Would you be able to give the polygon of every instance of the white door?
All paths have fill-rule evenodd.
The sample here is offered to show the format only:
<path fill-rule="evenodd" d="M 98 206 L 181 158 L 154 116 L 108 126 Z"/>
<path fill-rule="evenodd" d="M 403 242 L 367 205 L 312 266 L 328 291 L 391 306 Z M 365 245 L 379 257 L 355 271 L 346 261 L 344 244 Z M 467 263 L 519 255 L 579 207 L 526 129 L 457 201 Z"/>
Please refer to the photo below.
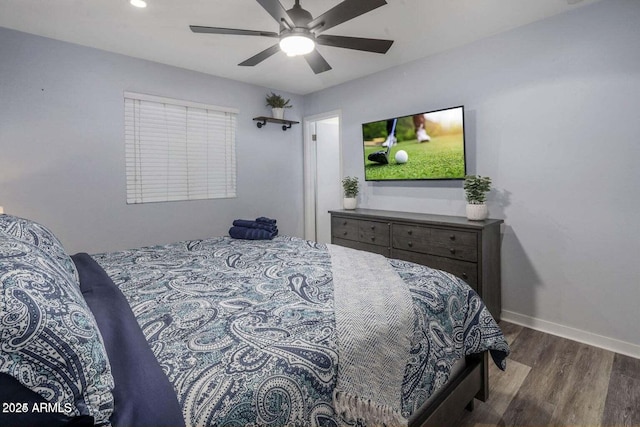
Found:
<path fill-rule="evenodd" d="M 339 114 L 331 113 L 326 116 L 316 117 L 306 121 L 305 142 L 305 238 L 328 244 L 331 240 L 331 227 L 329 210 L 340 209 L 342 204 L 340 136 Z"/>

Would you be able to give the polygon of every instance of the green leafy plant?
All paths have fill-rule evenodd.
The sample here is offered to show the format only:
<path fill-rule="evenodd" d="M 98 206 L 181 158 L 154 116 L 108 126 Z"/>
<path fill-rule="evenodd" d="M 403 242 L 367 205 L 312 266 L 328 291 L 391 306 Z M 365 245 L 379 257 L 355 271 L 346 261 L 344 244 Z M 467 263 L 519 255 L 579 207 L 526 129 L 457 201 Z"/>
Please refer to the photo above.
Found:
<path fill-rule="evenodd" d="M 466 198 L 469 204 L 483 204 L 486 200 L 486 194 L 490 191 L 491 185 L 491 178 L 473 175 L 466 175 L 464 183 L 464 189 L 466 194 Z"/>
<path fill-rule="evenodd" d="M 344 196 L 347 198 L 355 198 L 359 191 L 359 183 L 357 177 L 352 177 L 348 176 L 342 179 L 342 184 L 344 191 Z"/>
<path fill-rule="evenodd" d="M 265 98 L 266 102 L 266 106 L 273 108 L 291 108 L 293 105 L 289 105 L 290 99 L 285 99 L 281 96 L 272 92 Z"/>

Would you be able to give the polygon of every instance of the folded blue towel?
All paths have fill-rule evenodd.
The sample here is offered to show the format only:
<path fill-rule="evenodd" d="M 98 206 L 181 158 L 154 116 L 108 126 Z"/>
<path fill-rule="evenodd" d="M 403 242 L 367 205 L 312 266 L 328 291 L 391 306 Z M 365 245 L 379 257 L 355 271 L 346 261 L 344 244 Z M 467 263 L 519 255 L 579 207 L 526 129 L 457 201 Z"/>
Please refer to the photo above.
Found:
<path fill-rule="evenodd" d="M 257 219 L 256 217 L 256 222 L 268 224 L 275 225 L 277 221 L 276 219 L 272 219 L 267 217 L 258 217 Z"/>
<path fill-rule="evenodd" d="M 274 232 L 262 229 L 234 226 L 229 229 L 229 235 L 233 238 L 239 239 L 256 240 L 268 240 L 272 239 L 277 235 L 277 231 Z"/>
<path fill-rule="evenodd" d="M 233 221 L 233 226 L 243 227 L 248 228 L 263 229 L 272 232 L 277 232 L 277 226 L 260 222 L 248 220 L 237 219 Z"/>

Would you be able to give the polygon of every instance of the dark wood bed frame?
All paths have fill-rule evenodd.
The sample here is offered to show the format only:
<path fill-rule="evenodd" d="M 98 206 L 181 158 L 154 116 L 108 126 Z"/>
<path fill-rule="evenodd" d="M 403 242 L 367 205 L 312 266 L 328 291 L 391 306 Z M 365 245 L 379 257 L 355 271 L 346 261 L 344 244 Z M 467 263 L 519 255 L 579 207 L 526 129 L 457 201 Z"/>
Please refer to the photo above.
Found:
<path fill-rule="evenodd" d="M 485 402 L 489 393 L 488 368 L 488 351 L 478 355 L 467 356 L 465 368 L 444 387 L 434 400 L 425 404 L 409 418 L 409 427 L 432 427 L 454 426 L 463 410 L 474 410 L 474 397 Z"/>

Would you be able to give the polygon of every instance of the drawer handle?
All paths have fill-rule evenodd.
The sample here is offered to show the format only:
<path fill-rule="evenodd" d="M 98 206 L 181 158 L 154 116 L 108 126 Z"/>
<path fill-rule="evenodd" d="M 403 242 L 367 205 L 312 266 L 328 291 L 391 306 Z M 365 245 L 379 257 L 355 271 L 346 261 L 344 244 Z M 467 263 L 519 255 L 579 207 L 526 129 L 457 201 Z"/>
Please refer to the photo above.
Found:
<path fill-rule="evenodd" d="M 468 279 L 468 275 L 466 273 L 462 273 L 462 278 L 464 279 Z"/>
<path fill-rule="evenodd" d="M 451 236 L 450 234 L 450 240 L 454 241 L 456 238 L 456 236 L 452 234 Z"/>
<path fill-rule="evenodd" d="M 449 250 L 451 254 L 455 254 L 456 253 L 456 249 L 452 248 L 449 249 Z"/>
<path fill-rule="evenodd" d="M 375 236 L 372 236 L 371 239 L 371 241 L 375 241 Z"/>
<path fill-rule="evenodd" d="M 413 247 L 413 243 L 410 241 L 409 240 L 408 245 L 409 247 Z"/>
<path fill-rule="evenodd" d="M 412 230 L 408 230 L 408 235 L 412 235 Z"/>
<path fill-rule="evenodd" d="M 375 230 L 375 225 L 373 225 L 369 228 L 371 228 L 371 230 Z"/>
<path fill-rule="evenodd" d="M 345 236 L 349 233 L 346 231 L 344 231 L 343 234 Z"/>

